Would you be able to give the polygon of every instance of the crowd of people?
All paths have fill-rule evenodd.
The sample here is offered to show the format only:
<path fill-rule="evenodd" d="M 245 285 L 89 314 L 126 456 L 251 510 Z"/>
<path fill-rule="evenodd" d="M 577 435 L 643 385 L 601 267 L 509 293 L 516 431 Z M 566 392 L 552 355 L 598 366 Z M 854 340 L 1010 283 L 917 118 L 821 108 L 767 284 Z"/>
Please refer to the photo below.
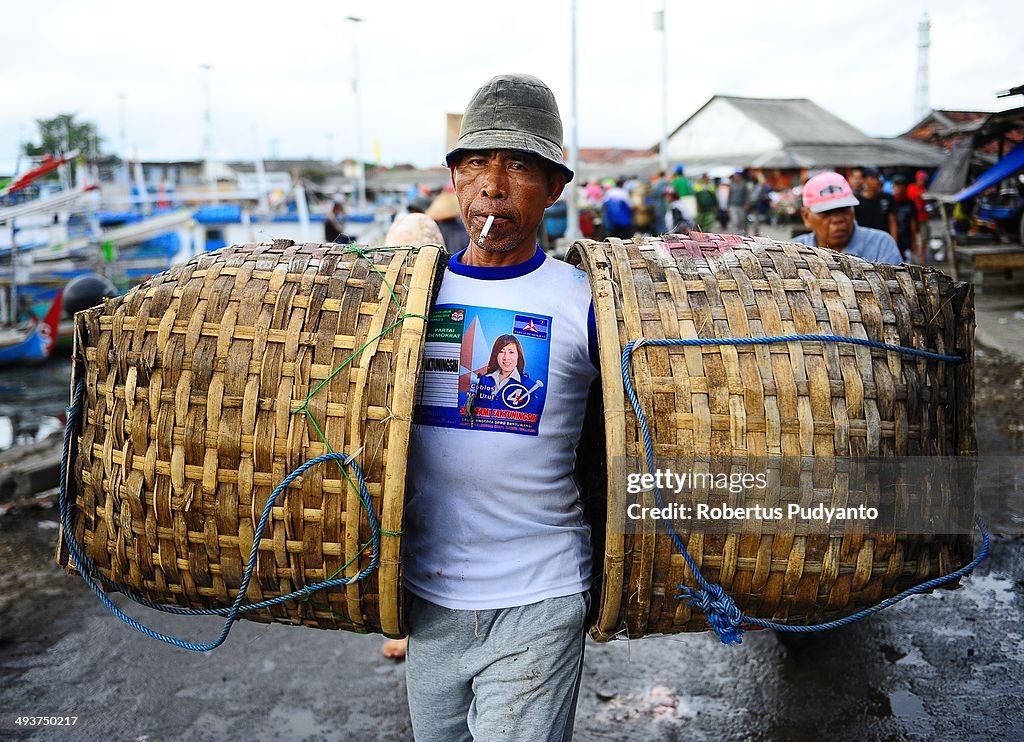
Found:
<path fill-rule="evenodd" d="M 627 239 L 636 235 L 654 235 L 691 230 L 725 233 L 759 235 L 764 225 L 790 227 L 792 239 L 812 233 L 814 217 L 806 218 L 805 183 L 794 184 L 779 173 L 735 169 L 726 179 L 701 172 L 691 179 L 683 165 L 676 165 L 671 173 L 663 171 L 652 177 L 628 176 L 591 180 L 577 189 L 581 236 L 599 240 L 611 237 Z M 930 234 L 928 208 L 923 196 L 927 189 L 929 173 L 919 169 L 912 179 L 899 172 L 887 174 L 873 167 L 846 168 L 844 178 L 857 203 L 851 207 L 856 226 L 888 233 L 895 242 L 903 261 L 924 264 Z M 451 184 L 436 190 L 414 185 L 394 209 L 393 219 L 408 213 L 426 214 L 438 225 L 444 246 L 453 254 L 467 247 L 470 241 Z M 335 201 L 325 220 L 325 242 L 346 242 L 344 203 Z M 546 250 L 553 246 L 540 239 Z"/>
<path fill-rule="evenodd" d="M 677 165 L 671 173 L 662 172 L 651 178 L 630 177 L 592 179 L 580 190 L 581 230 L 584 237 L 599 239 L 609 236 L 626 238 L 638 234 L 659 234 L 697 228 L 704 232 L 729 231 L 758 234 L 760 226 L 771 218 L 773 191 L 763 176 L 756 176 L 748 171 L 737 170 L 726 180 L 703 173 L 691 181 L 682 165 Z"/>
<path fill-rule="evenodd" d="M 691 180 L 682 165 L 677 165 L 671 174 L 662 172 L 651 178 L 625 176 L 617 179 L 591 180 L 582 188 L 579 204 L 581 210 L 580 227 L 584 237 L 602 239 L 609 236 L 627 238 L 637 234 L 651 235 L 695 229 L 702 231 L 758 235 L 763 225 L 794 225 L 791 237 L 814 231 L 804 215 L 806 184 L 789 185 L 780 177 L 770 179 L 763 173 L 737 169 L 727 178 L 712 177 L 706 172 Z M 923 195 L 927 191 L 928 173 L 918 169 L 912 181 L 900 172 L 886 176 L 877 168 L 855 167 L 847 170 L 849 188 L 856 203 L 851 213 L 857 225 L 889 234 L 897 245 L 903 260 L 923 264 L 929 235 L 929 213 Z"/>

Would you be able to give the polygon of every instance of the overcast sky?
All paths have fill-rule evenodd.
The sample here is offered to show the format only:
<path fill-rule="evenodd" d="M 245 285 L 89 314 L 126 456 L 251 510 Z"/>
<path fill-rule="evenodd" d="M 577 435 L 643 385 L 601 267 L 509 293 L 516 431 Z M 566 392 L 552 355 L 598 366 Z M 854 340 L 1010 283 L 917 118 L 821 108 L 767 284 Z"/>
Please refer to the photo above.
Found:
<path fill-rule="evenodd" d="M 570 0 L 449 1 L 342 0 L 129 2 L 125 0 L 51 0 L 31 6 L 20 0 L 0 0 L 0 44 L 6 60 L 0 82 L 0 160 L 12 161 L 24 139 L 38 140 L 34 120 L 67 112 L 98 124 L 106 151 L 122 152 L 120 128 L 122 99 L 128 149 L 149 160 L 202 157 L 207 74 L 212 98 L 212 144 L 216 158 L 351 156 L 356 153 L 356 101 L 352 92 L 355 47 L 358 51 L 364 155 L 371 160 L 378 141 L 382 163 L 439 164 L 444 153 L 445 112 L 461 111 L 475 89 L 496 73 L 519 71 L 537 75 L 555 90 L 567 128 L 571 106 Z M 1024 104 L 1024 98 L 996 99 L 995 92 L 1024 82 L 1024 3 L 1014 0 L 862 0 L 846 3 L 798 0 L 667 0 L 669 128 L 677 126 L 716 93 L 756 97 L 807 97 L 871 135 L 898 135 L 914 122 L 917 26 L 926 10 L 931 19 L 930 104 L 936 108 L 996 110 Z M 579 145 L 647 148 L 659 140 L 661 119 L 661 36 L 652 23 L 662 0 L 578 0 Z M 348 15 L 362 17 L 356 37 Z"/>

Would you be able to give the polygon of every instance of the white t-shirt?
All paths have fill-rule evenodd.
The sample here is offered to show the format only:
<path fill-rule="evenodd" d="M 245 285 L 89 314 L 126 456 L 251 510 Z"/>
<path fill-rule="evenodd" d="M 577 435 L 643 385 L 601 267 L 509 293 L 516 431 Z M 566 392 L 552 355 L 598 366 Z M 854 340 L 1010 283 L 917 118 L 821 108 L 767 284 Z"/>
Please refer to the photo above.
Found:
<path fill-rule="evenodd" d="M 591 292 L 584 272 L 546 256 L 539 248 L 530 262 L 504 268 L 485 268 L 461 265 L 458 254 L 449 262 L 430 321 L 411 437 L 403 559 L 406 588 L 426 600 L 451 609 L 496 609 L 523 605 L 587 590 L 591 581 L 590 528 L 585 521 L 573 472 L 589 388 L 597 373 L 593 361 Z M 497 354 L 511 345 L 516 367 L 499 382 Z"/>

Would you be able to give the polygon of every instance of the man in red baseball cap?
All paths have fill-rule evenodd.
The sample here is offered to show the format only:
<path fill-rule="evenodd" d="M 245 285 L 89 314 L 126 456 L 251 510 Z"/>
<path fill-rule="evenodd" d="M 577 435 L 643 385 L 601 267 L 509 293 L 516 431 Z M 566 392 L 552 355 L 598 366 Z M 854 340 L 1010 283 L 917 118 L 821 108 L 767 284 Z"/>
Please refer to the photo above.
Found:
<path fill-rule="evenodd" d="M 825 172 L 812 177 L 803 186 L 803 206 L 801 213 L 804 223 L 812 232 L 793 238 L 798 243 L 813 246 L 824 247 L 873 262 L 895 264 L 903 263 L 902 257 L 893 238 L 883 231 L 860 226 L 856 222 L 853 209 L 859 202 L 845 178 L 836 172 Z"/>

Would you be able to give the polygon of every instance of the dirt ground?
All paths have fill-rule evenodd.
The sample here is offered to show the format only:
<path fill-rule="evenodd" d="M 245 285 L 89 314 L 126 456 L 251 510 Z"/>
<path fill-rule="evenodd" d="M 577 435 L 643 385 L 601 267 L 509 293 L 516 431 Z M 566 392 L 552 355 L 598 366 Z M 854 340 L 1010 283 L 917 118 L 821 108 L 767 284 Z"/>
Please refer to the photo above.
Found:
<path fill-rule="evenodd" d="M 577 723 L 577 740 L 811 740 L 1024 739 L 1024 537 L 1022 481 L 990 482 L 981 510 L 995 532 L 991 556 L 959 589 L 913 598 L 855 625 L 815 637 L 799 648 L 787 649 L 769 632 L 747 633 L 741 646 L 723 647 L 709 633 L 588 645 Z M 78 578 L 65 575 L 52 561 L 56 514 L 55 509 L 25 504 L 0 517 L 0 738 L 114 740 L 261 740 L 412 739 L 405 699 L 404 667 L 379 658 L 380 637 L 239 622 L 222 648 L 202 654 L 179 650 L 149 639 L 115 620 Z M 1024 369 L 1009 358 L 981 349 L 976 364 L 979 452 L 1020 457 L 1024 445 Z M 160 629 L 205 642 L 216 636 L 221 621 L 154 614 L 133 607 L 130 611 Z M 31 731 L 13 724 L 16 715 L 77 715 L 75 727 Z"/>

